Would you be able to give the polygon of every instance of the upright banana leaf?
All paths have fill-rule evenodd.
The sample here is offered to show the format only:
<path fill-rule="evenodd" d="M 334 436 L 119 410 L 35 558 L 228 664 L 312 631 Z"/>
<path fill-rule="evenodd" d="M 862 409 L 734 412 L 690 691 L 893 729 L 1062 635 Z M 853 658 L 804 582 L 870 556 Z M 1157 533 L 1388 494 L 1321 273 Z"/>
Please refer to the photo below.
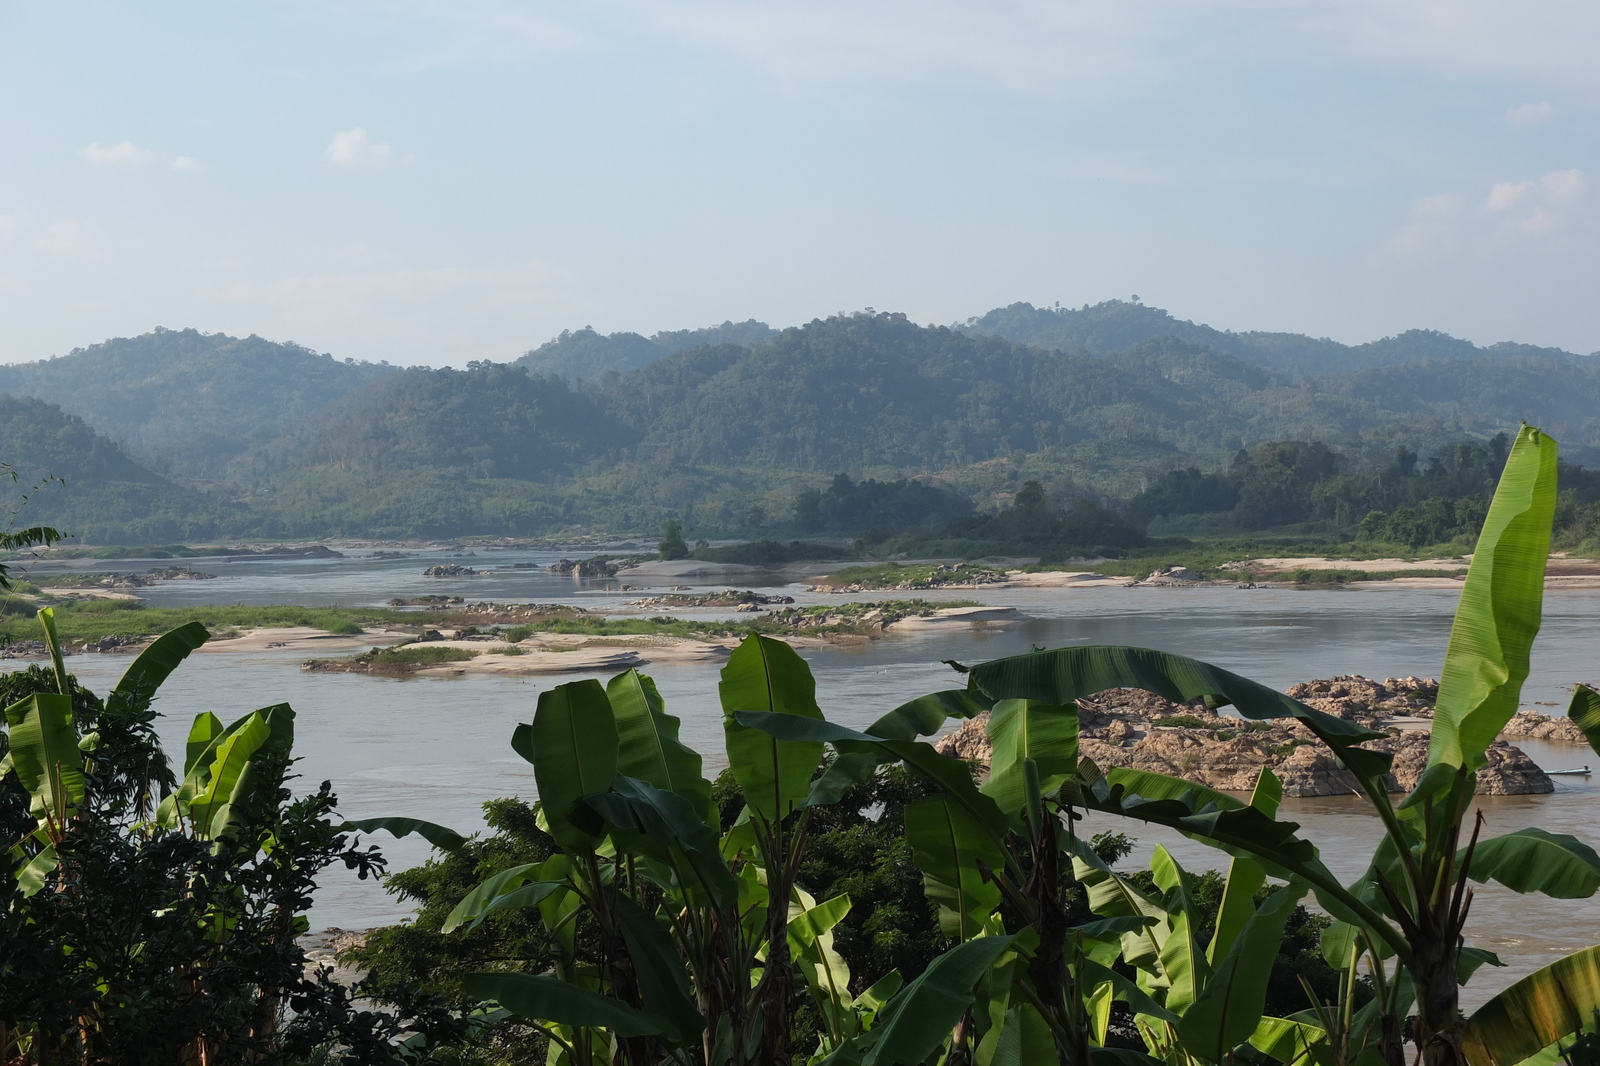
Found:
<path fill-rule="evenodd" d="M 994 703 L 986 729 L 992 748 L 990 776 L 980 790 L 992 798 L 1007 815 L 1015 816 L 1028 804 L 1057 790 L 1077 773 L 1078 715 L 1076 706 L 1063 706 L 1025 699 L 1008 699 Z M 1034 764 L 1039 795 L 1029 795 L 1027 765 Z"/>
<path fill-rule="evenodd" d="M 679 740 L 680 719 L 664 712 L 664 703 L 652 678 L 631 669 L 609 680 L 606 690 L 616 724 L 619 747 L 617 772 L 682 796 L 688 801 L 701 821 L 708 820 L 711 807 L 711 783 L 702 776 L 702 756 Z"/>
<path fill-rule="evenodd" d="M 863 1066 L 911 1066 L 925 1061 L 942 1044 L 973 1001 L 973 987 L 991 964 L 1013 943 L 1013 935 L 982 937 L 964 942 L 935 958 L 925 971 L 880 1010 L 875 1030 L 876 1040 L 862 1060 Z"/>
<path fill-rule="evenodd" d="M 533 765 L 542 806 L 552 836 L 567 850 L 582 851 L 592 847 L 598 834 L 592 827 L 581 827 L 573 821 L 574 810 L 584 797 L 609 792 L 617 773 L 619 752 L 617 728 L 607 694 L 596 679 L 562 684 L 539 695 L 533 724 L 518 726 L 513 735 L 513 748 Z"/>
<path fill-rule="evenodd" d="M 18 781 L 31 797 L 30 814 L 42 823 L 51 823 L 57 832 L 63 831 L 72 811 L 84 803 L 86 782 L 83 771 L 83 760 L 69 695 L 38 693 L 11 705 L 5 712 L 9 730 L 10 760 Z"/>
<path fill-rule="evenodd" d="M 996 871 L 1004 865 L 1004 854 L 978 821 L 950 796 L 938 794 L 907 805 L 904 814 L 906 836 L 913 849 L 914 861 L 924 876 L 927 897 L 936 905 L 941 932 L 964 942 L 980 934 L 1000 901 L 1000 888 L 985 875 L 983 867 Z"/>
<path fill-rule="evenodd" d="M 1235 1048 L 1249 1040 L 1258 1031 L 1269 981 L 1287 921 L 1307 889 L 1302 885 L 1278 889 L 1252 914 L 1192 1004 L 1183 1013 L 1178 1033 L 1187 1052 L 1206 1063 L 1229 1062 Z"/>
<path fill-rule="evenodd" d="M 56 628 L 53 608 L 45 607 L 38 612 L 38 617 L 44 631 L 45 641 L 50 655 L 57 684 L 58 695 L 70 695 L 69 676 L 65 667 L 63 656 Z"/>
<path fill-rule="evenodd" d="M 1170 1011 L 1182 1015 L 1195 1000 L 1211 976 L 1211 969 L 1198 942 L 1199 917 L 1192 896 L 1190 877 L 1164 846 L 1158 844 L 1152 856 L 1151 873 L 1157 887 L 1163 891 L 1168 931 L 1161 944 L 1159 956 L 1160 966 L 1167 985 L 1164 1004 Z"/>
<path fill-rule="evenodd" d="M 1543 582 L 1557 492 L 1557 444 L 1540 430 L 1524 425 L 1516 437 L 1480 534 L 1451 629 L 1432 726 L 1429 762 L 1474 769 L 1484 765 L 1486 749 L 1516 712 L 1522 685 L 1528 674 L 1530 649 L 1541 623 Z"/>
<path fill-rule="evenodd" d="M 216 742 L 225 730 L 225 726 L 220 718 L 211 712 L 203 712 L 196 717 L 187 738 L 183 770 L 185 778 L 192 772 L 199 761 Z"/>
<path fill-rule="evenodd" d="M 820 720 L 824 717 L 815 700 L 815 682 L 805 661 L 784 642 L 752 633 L 731 655 L 721 674 L 719 693 L 725 716 L 726 749 L 730 766 L 752 811 L 769 821 L 777 821 L 795 810 L 805 798 L 824 751 L 821 742 L 781 740 L 764 731 L 740 723 L 736 712 L 755 711 Z"/>
<path fill-rule="evenodd" d="M 277 792 L 292 747 L 294 711 L 286 704 L 278 704 L 251 713 L 229 727 L 201 756 L 177 793 L 169 797 L 189 820 L 194 834 L 204 839 L 219 839 L 233 827 L 241 808 L 258 795 Z"/>
<path fill-rule="evenodd" d="M 1227 953 L 1237 935 L 1255 912 L 1254 894 L 1265 885 L 1266 875 L 1260 864 L 1248 856 L 1240 855 L 1232 858 L 1215 924 L 1215 932 L 1207 950 L 1207 959 L 1214 964 Z M 1249 805 L 1274 819 L 1282 796 L 1282 784 L 1269 768 L 1262 767 Z"/>
<path fill-rule="evenodd" d="M 1593 1011 L 1600 1008 L 1600 944 L 1557 960 L 1511 985 L 1477 1009 L 1469 1019 L 1461 1046 L 1471 1066 L 1503 1066 L 1522 1062 L 1557 1041 L 1576 1033 L 1593 1021 Z"/>

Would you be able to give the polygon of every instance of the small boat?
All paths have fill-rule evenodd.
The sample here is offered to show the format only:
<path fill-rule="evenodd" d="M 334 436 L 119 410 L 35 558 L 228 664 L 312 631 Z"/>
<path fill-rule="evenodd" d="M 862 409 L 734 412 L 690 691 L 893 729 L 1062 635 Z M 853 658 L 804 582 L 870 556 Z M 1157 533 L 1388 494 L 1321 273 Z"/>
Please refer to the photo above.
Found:
<path fill-rule="evenodd" d="M 1582 766 L 1584 767 L 1545 771 L 1547 775 L 1590 775 L 1591 771 L 1589 765 Z"/>

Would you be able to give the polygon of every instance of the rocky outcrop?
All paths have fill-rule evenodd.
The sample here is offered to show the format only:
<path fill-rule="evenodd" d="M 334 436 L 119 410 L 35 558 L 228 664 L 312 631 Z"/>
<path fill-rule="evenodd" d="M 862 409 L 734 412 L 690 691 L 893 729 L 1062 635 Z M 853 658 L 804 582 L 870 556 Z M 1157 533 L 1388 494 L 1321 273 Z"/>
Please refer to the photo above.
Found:
<path fill-rule="evenodd" d="M 1587 739 L 1580 728 L 1571 719 L 1564 717 L 1554 717 L 1533 711 L 1523 710 L 1518 712 L 1501 732 L 1501 737 L 1517 737 L 1580 744 L 1587 744 Z"/>
<path fill-rule="evenodd" d="M 1103 768 L 1124 767 L 1180 777 L 1211 788 L 1230 791 L 1249 791 L 1264 766 L 1280 777 L 1286 795 L 1299 797 L 1345 795 L 1358 791 L 1356 780 L 1309 730 L 1293 718 L 1254 723 L 1210 711 L 1199 701 L 1179 705 L 1143 690 L 1114 690 L 1080 701 L 1080 754 Z M 1429 679 L 1393 678 L 1381 682 L 1355 675 L 1295 685 L 1288 694 L 1324 712 L 1379 728 L 1387 718 L 1430 708 L 1438 684 Z M 1523 751 L 1501 740 L 1490 746 L 1487 766 L 1479 772 L 1477 792 L 1486 795 L 1545 794 L 1554 790 L 1550 779 Z M 1388 729 L 1390 735 L 1365 746 L 1395 755 L 1388 783 L 1390 791 L 1405 792 L 1414 787 L 1427 763 L 1428 731 Z M 987 764 L 992 754 L 986 734 L 987 715 L 979 715 L 937 742 L 942 753 Z M 1522 713 L 1549 724 L 1545 716 Z"/>
<path fill-rule="evenodd" d="M 484 572 L 459 564 L 441 564 L 426 568 L 423 572 L 424 576 L 437 577 L 451 577 L 476 576 Z"/>

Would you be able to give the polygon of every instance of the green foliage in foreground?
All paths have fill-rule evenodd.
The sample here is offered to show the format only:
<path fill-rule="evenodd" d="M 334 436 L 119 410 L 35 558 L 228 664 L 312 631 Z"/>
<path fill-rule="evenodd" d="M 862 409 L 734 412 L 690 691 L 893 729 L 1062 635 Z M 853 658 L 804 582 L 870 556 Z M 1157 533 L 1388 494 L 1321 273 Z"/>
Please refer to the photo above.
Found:
<path fill-rule="evenodd" d="M 375 849 L 360 850 L 327 782 L 296 799 L 284 786 L 293 758 L 294 710 L 284 703 L 260 709 L 226 725 L 210 712 L 197 716 L 180 762 L 171 761 L 155 735 L 152 703 L 162 683 L 209 635 L 193 622 L 164 636 L 139 656 L 103 701 L 65 672 L 48 610 L 40 618 L 54 661 L 0 677 L 5 730 L 0 743 L 0 834 L 9 849 L 0 877 L 0 1050 L 8 1066 L 107 1063 L 341 1063 L 395 1066 L 416 1061 L 398 1044 L 414 1035 L 434 1044 L 466 1037 L 477 1022 L 403 989 L 391 990 L 397 1014 L 357 1006 L 362 993 L 315 975 L 299 942 L 319 876 L 336 862 L 371 877 L 385 866 Z M 420 822 L 401 827 L 447 844 L 450 834 Z"/>

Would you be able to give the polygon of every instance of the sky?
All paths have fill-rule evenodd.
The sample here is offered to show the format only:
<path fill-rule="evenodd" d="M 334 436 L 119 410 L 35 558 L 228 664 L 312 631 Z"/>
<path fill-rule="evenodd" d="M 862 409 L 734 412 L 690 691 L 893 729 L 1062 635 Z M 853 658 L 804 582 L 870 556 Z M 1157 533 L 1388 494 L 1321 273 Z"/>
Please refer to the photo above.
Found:
<path fill-rule="evenodd" d="M 1485 344 L 1508 339 L 1590 353 L 1600 348 L 1600 11 L 1594 0 L 814 0 L 587 0 L 581 3 L 438 0 L 110 3 L 0 2 L 0 363 L 31 360 L 160 326 L 289 340 L 342 357 L 436 366 L 514 357 L 568 328 L 650 333 L 755 317 L 779 327 L 868 307 L 945 325 L 1014 301 L 1074 305 L 1131 296 L 1215 328 L 1298 331 L 1355 343 L 1413 328 L 1435 328 Z"/>

